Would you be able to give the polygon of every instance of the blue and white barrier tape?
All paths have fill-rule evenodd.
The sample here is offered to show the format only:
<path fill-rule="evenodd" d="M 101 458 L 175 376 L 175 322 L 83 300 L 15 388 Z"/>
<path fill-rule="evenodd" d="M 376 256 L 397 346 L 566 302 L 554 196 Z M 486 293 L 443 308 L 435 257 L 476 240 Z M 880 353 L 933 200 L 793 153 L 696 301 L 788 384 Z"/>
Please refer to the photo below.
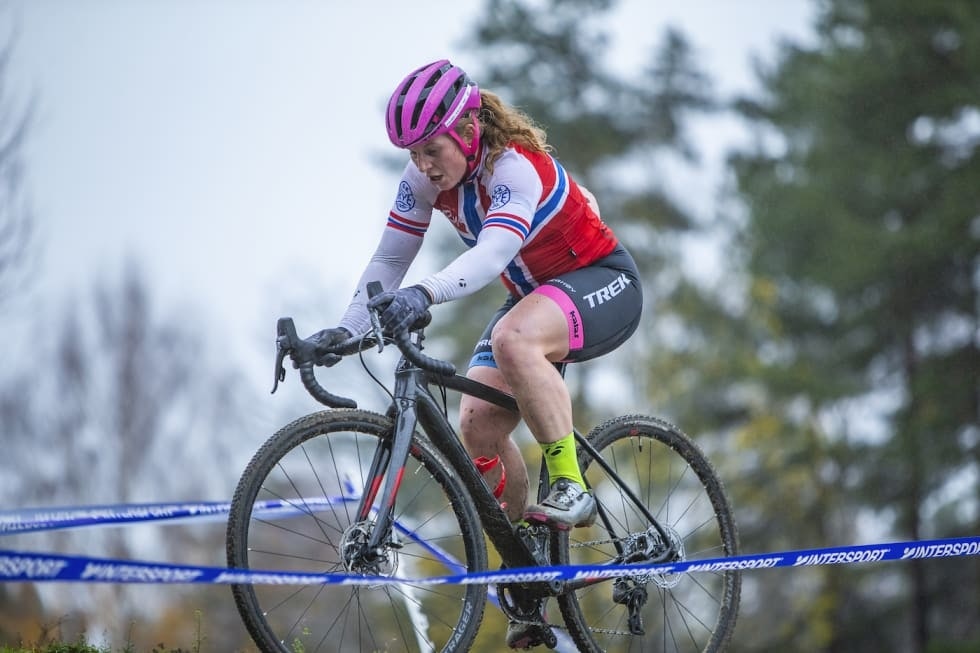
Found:
<path fill-rule="evenodd" d="M 33 532 L 91 526 L 106 526 L 148 521 L 173 520 L 211 517 L 215 519 L 224 519 L 230 508 L 229 502 L 215 502 L 211 503 L 171 503 L 89 506 L 82 508 L 73 507 L 0 511 L 0 535 L 8 535 Z"/>
<path fill-rule="evenodd" d="M 109 526 L 151 521 L 215 520 L 224 520 L 230 509 L 230 502 L 196 502 L 192 503 L 163 503 L 108 505 L 0 511 L 0 536 L 42 531 L 97 526 Z M 271 518 L 278 516 L 284 517 L 324 509 L 330 506 L 355 500 L 355 495 L 334 498 L 320 497 L 297 500 L 274 500 L 258 502 L 253 506 L 253 512 L 264 513 Z"/>
<path fill-rule="evenodd" d="M 4 550 L 0 550 L 0 581 L 15 582 L 57 581 L 62 582 L 262 584 L 319 584 L 376 585 L 381 583 L 436 584 L 457 584 L 523 582 L 628 576 L 640 572 L 658 575 L 800 566 L 810 566 L 980 555 L 980 536 L 961 538 L 848 546 L 686 561 L 656 565 L 592 565 L 514 569 L 465 574 L 458 564 L 441 556 L 449 569 L 460 572 L 445 576 L 413 579 L 339 574 L 319 574 L 190 566 Z M 87 507 L 0 511 L 0 535 L 92 526 L 101 526 L 160 520 L 219 519 L 229 511 L 228 502 L 201 502 L 92 506 Z M 320 510 L 356 499 L 352 494 L 345 496 L 257 502 L 252 510 L 273 518 Z"/>
<path fill-rule="evenodd" d="M 317 584 L 376 585 L 381 583 L 424 585 L 451 584 L 487 584 L 631 576 L 641 572 L 660 575 L 686 573 L 859 563 L 980 555 L 980 537 L 963 538 L 837 547 L 697 560 L 655 565 L 591 565 L 513 569 L 425 578 L 390 578 L 342 574 L 319 574 L 177 565 L 0 550 L 0 582 L 29 582 L 52 581 L 65 582 L 250 584 Z"/>

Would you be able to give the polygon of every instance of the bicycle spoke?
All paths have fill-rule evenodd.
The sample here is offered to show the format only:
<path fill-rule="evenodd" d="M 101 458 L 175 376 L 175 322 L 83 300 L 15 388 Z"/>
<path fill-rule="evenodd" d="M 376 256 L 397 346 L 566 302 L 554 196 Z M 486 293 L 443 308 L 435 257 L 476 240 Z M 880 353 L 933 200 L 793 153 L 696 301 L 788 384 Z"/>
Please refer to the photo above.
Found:
<path fill-rule="evenodd" d="M 713 555 L 734 555 L 737 551 L 735 529 L 724 492 L 706 459 L 688 438 L 665 423 L 646 418 L 624 416 L 596 428 L 588 439 L 614 472 L 613 477 L 586 455 L 579 462 L 602 510 L 604 524 L 574 531 L 557 553 L 562 564 L 606 564 L 626 559 L 640 564 L 664 560 L 686 560 Z M 738 601 L 739 575 L 735 572 L 699 574 L 662 574 L 642 572 L 616 580 L 598 581 L 557 598 L 571 637 L 582 651 L 658 651 L 681 653 L 723 650 L 732 631 Z M 620 484 L 632 489 L 638 499 L 651 509 L 660 526 L 646 521 L 641 506 L 635 505 Z"/>
<path fill-rule="evenodd" d="M 347 650 L 426 651 L 458 646 L 463 651 L 475 635 L 486 604 L 486 585 L 423 585 L 387 582 L 390 577 L 418 578 L 487 569 L 485 545 L 473 504 L 430 445 L 412 443 L 409 473 L 403 474 L 390 533 L 381 533 L 379 548 L 366 547 L 374 533 L 376 505 L 363 522 L 356 522 L 361 493 L 369 493 L 380 484 L 380 479 L 367 480 L 378 447 L 387 447 L 391 425 L 387 417 L 356 411 L 349 413 L 317 413 L 284 428 L 258 451 L 238 486 L 229 519 L 229 565 L 254 569 L 378 576 L 376 584 L 291 586 L 263 585 L 233 585 L 237 605 L 250 634 L 266 650 L 286 653 Z M 270 516 L 252 508 L 269 504 L 287 508 Z"/>

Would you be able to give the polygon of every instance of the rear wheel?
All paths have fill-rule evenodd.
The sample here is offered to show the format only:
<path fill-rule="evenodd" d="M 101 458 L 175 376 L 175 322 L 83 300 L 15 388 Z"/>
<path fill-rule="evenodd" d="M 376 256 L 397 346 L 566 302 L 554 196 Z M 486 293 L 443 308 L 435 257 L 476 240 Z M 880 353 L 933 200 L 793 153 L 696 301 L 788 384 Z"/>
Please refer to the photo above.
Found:
<path fill-rule="evenodd" d="M 585 565 L 652 563 L 670 549 L 674 552 L 666 562 L 733 556 L 738 554 L 737 529 L 724 488 L 704 454 L 686 435 L 668 423 L 649 417 L 623 416 L 594 428 L 588 439 L 621 480 L 649 510 L 667 534 L 665 539 L 605 470 L 586 451 L 580 451 L 579 463 L 598 503 L 600 515 L 594 525 L 560 534 L 553 552 L 558 564 Z M 693 652 L 725 650 L 734 629 L 740 594 L 740 576 L 737 571 L 676 574 L 643 573 L 583 585 L 557 599 L 570 635 L 582 651 Z"/>
<path fill-rule="evenodd" d="M 391 445 L 392 420 L 368 411 L 344 410 L 315 413 L 284 427 L 260 448 L 244 472 L 232 501 L 227 533 L 227 554 L 229 567 L 309 573 L 351 574 L 377 576 L 380 582 L 372 585 L 233 585 L 232 589 L 238 610 L 253 640 L 264 652 L 391 651 L 465 651 L 469 648 L 482 620 L 487 594 L 486 585 L 384 583 L 387 577 L 421 578 L 482 571 L 487 569 L 487 555 L 479 518 L 467 493 L 428 440 L 415 437 L 396 501 L 395 527 L 380 549 L 367 556 L 359 553 L 374 529 L 374 515 L 361 522 L 354 516 L 376 452 Z"/>

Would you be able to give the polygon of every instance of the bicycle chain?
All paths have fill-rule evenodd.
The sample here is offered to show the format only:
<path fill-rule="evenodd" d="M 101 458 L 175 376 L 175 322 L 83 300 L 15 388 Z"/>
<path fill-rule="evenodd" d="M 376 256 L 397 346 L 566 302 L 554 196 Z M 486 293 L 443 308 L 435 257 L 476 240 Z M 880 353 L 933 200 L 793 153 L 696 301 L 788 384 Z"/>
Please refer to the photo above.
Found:
<path fill-rule="evenodd" d="M 613 629 L 597 628 L 590 628 L 590 632 L 606 635 L 614 635 L 619 636 L 630 637 L 634 635 L 630 632 L 611 630 Z"/>
<path fill-rule="evenodd" d="M 561 625 L 549 622 L 514 620 L 514 623 L 525 625 L 533 625 L 548 626 L 555 630 L 568 631 L 568 627 L 562 623 Z M 628 636 L 632 636 L 632 633 L 625 631 L 619 631 L 611 629 L 590 627 L 589 630 L 594 633 L 607 635 Z"/>
<path fill-rule="evenodd" d="M 590 627 L 589 630 L 594 633 L 598 634 L 625 637 L 633 637 L 632 633 L 625 631 L 620 631 L 612 629 Z M 575 548 L 588 547 L 605 544 L 611 544 L 616 541 L 612 539 L 606 539 L 604 540 L 597 540 L 581 542 L 570 544 L 570 548 Z M 556 630 L 568 631 L 567 626 L 563 624 L 545 623 L 538 621 L 515 620 L 517 623 L 529 625 L 546 625 Z"/>
<path fill-rule="evenodd" d="M 536 621 L 526 620 L 515 619 L 509 620 L 516 624 L 527 625 L 547 626 L 557 630 L 568 630 L 567 626 L 544 621 Z"/>
<path fill-rule="evenodd" d="M 514 620 L 514 623 L 525 625 L 535 625 L 548 626 L 555 630 L 568 631 L 568 627 L 562 623 L 561 625 L 549 622 L 533 621 L 528 621 Z M 611 629 L 589 627 L 589 630 L 594 633 L 607 635 L 628 636 L 632 636 L 632 633 L 625 631 L 619 631 Z"/>
<path fill-rule="evenodd" d="M 531 625 L 548 626 L 555 630 L 568 631 L 568 627 L 563 624 L 557 624 L 549 622 L 518 620 L 512 620 L 516 623 L 524 625 Z M 594 633 L 608 635 L 624 636 L 625 637 L 632 636 L 632 633 L 625 631 L 619 631 L 611 629 L 590 627 L 589 630 Z"/>
<path fill-rule="evenodd" d="M 598 634 L 622 637 L 631 637 L 634 635 L 627 631 L 622 631 L 605 628 L 590 627 L 589 630 L 594 633 Z M 597 540 L 578 542 L 569 545 L 570 548 L 575 548 L 590 547 L 607 544 L 613 544 L 617 541 L 613 539 L 604 539 L 602 540 Z M 568 630 L 566 625 L 549 624 L 553 629 Z M 536 625 L 542 623 L 540 622 L 521 621 L 518 623 Z"/>
<path fill-rule="evenodd" d="M 516 623 L 524 625 L 531 625 L 548 626 L 555 630 L 568 631 L 568 627 L 563 624 L 559 624 L 548 622 L 535 621 L 517 620 L 512 620 Z M 633 636 L 631 632 L 614 630 L 613 629 L 589 627 L 589 630 L 594 633 L 606 635 L 612 635 L 624 637 L 629 637 Z"/>
<path fill-rule="evenodd" d="M 617 541 L 609 538 L 604 540 L 597 540 L 581 542 L 570 543 L 568 548 L 576 548 L 589 547 L 597 545 L 608 544 L 613 544 Z"/>

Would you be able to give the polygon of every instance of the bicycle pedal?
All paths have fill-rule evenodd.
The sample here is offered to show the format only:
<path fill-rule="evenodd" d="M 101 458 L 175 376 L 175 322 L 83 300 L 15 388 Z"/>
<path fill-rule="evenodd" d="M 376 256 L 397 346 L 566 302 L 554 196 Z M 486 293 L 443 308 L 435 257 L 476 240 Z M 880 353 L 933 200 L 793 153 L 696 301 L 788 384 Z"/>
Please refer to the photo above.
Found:
<path fill-rule="evenodd" d="M 546 526 L 537 525 L 519 526 L 518 533 L 533 555 L 539 565 L 546 566 L 550 564 L 550 557 L 549 544 L 551 532 Z"/>
<path fill-rule="evenodd" d="M 511 622 L 508 627 L 506 642 L 509 648 L 519 650 L 526 650 L 543 645 L 553 650 L 557 645 L 557 637 L 550 625 L 543 623 L 533 623 Z"/>

